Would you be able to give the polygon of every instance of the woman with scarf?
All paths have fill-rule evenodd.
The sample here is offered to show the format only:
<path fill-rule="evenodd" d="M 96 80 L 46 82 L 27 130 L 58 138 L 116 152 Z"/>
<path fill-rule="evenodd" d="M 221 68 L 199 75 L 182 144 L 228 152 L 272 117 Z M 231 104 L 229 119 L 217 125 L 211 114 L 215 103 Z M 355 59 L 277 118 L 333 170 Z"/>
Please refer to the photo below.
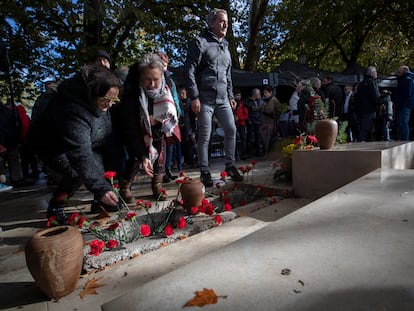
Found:
<path fill-rule="evenodd" d="M 167 200 L 167 195 L 162 191 L 162 186 L 164 170 L 166 145 L 175 143 L 180 140 L 177 111 L 170 89 L 166 83 L 164 75 L 164 66 L 160 57 L 156 54 L 149 54 L 143 56 L 141 60 L 131 67 L 125 82 L 119 117 L 121 121 L 119 131 L 128 154 L 128 159 L 120 183 L 120 194 L 127 203 L 131 203 L 133 199 L 131 191 L 131 184 L 141 165 L 145 173 L 152 177 L 151 185 L 154 198 L 160 200 Z"/>

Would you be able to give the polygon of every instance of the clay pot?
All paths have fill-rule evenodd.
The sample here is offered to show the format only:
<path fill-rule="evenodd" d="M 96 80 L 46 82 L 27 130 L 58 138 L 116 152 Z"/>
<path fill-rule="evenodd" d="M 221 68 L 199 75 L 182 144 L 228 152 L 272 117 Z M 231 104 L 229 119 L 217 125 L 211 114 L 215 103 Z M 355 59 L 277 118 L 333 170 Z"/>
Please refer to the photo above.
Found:
<path fill-rule="evenodd" d="M 332 149 L 335 143 L 337 137 L 338 131 L 338 123 L 334 120 L 324 119 L 326 120 L 320 120 L 316 121 L 315 128 L 315 135 L 318 140 L 318 142 L 320 149 L 325 149 L 327 150 Z"/>
<path fill-rule="evenodd" d="M 36 233 L 27 244 L 25 248 L 26 263 L 30 272 L 40 289 L 50 298 L 58 299 L 71 293 L 76 287 L 81 271 L 83 262 L 84 246 L 82 236 L 78 229 L 68 226 L 60 226 L 46 229 Z"/>
<path fill-rule="evenodd" d="M 205 189 L 204 185 L 200 180 L 196 179 L 188 179 L 182 184 L 181 189 L 181 195 L 183 202 L 183 206 L 189 213 L 191 209 L 191 207 L 196 207 L 200 206 L 202 201 L 205 197 Z"/>

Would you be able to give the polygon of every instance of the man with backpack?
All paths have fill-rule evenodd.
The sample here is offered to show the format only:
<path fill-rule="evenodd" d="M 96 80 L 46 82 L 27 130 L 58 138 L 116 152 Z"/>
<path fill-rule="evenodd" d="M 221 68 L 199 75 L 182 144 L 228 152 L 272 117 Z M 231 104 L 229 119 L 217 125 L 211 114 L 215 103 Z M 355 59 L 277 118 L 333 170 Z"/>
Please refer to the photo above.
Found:
<path fill-rule="evenodd" d="M 414 73 L 410 71 L 408 66 L 400 66 L 396 72 L 398 83 L 396 91 L 395 102 L 396 115 L 397 119 L 398 136 L 398 140 L 408 141 L 410 139 L 410 135 L 409 122 L 411 111 L 414 107 Z"/>

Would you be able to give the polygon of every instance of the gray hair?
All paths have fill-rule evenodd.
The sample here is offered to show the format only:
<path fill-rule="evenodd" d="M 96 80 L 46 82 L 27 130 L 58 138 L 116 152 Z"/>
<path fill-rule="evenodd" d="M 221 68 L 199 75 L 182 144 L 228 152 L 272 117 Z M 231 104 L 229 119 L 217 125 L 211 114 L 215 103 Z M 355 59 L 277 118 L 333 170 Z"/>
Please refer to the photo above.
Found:
<path fill-rule="evenodd" d="M 368 68 L 367 66 L 366 75 L 371 75 L 372 73 L 377 71 L 377 70 L 375 66 L 369 66 Z"/>
<path fill-rule="evenodd" d="M 159 69 L 163 74 L 164 70 L 164 66 L 161 59 L 157 54 L 153 53 L 150 53 L 146 54 L 140 59 L 138 69 L 141 74 L 145 69 L 149 68 L 154 69 Z"/>
<path fill-rule="evenodd" d="M 228 16 L 227 11 L 223 9 L 219 9 L 215 8 L 206 16 L 206 21 L 209 26 L 212 22 L 216 21 L 218 13 L 219 14 L 223 14 L 227 16 Z"/>

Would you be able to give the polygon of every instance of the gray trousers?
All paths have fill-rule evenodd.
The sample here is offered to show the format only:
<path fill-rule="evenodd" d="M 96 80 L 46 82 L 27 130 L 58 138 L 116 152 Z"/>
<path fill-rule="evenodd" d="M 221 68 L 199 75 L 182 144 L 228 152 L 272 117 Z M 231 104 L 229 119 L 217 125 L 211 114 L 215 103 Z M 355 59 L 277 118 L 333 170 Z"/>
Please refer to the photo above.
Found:
<path fill-rule="evenodd" d="M 201 172 L 205 171 L 209 171 L 208 155 L 209 149 L 209 143 L 211 135 L 213 114 L 215 115 L 224 131 L 225 166 L 228 167 L 234 165 L 235 158 L 236 136 L 236 128 L 234 116 L 229 102 L 227 101 L 222 103 L 217 103 L 213 105 L 201 104 L 201 109 L 198 115 L 198 136 L 197 147 L 198 159 Z"/>

